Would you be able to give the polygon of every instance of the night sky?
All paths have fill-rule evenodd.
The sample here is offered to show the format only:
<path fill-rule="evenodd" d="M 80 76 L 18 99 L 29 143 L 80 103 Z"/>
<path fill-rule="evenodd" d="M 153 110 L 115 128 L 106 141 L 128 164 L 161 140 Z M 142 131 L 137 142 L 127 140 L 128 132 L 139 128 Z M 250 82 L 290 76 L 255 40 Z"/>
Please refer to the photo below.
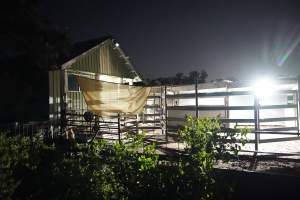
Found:
<path fill-rule="evenodd" d="M 130 58 L 137 71 L 147 78 L 154 78 L 162 76 L 171 76 L 179 72 L 187 73 L 192 70 L 207 70 L 210 79 L 223 78 L 251 79 L 260 75 L 268 74 L 277 75 L 300 75 L 300 49 L 297 45 L 300 40 L 300 1 L 269 1 L 257 0 L 245 1 L 241 0 L 237 1 L 224 0 L 194 1 L 141 0 L 137 1 L 131 0 L 122 0 L 118 1 L 80 0 L 65 1 L 57 0 L 45 0 L 42 4 L 42 14 L 60 27 L 68 29 L 74 42 L 109 35 L 111 35 L 119 41 L 121 47 Z"/>

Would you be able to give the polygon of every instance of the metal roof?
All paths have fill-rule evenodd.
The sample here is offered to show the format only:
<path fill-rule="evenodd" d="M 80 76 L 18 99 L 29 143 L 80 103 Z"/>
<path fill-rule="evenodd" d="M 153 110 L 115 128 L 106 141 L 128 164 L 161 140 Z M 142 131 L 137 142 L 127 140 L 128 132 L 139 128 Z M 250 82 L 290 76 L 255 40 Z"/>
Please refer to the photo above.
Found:
<path fill-rule="evenodd" d="M 128 57 L 124 53 L 122 49 L 116 44 L 114 39 L 110 37 L 103 37 L 81 42 L 74 44 L 70 52 L 70 56 L 67 57 L 62 65 L 62 69 L 66 69 L 70 68 L 74 70 L 83 71 L 114 76 L 118 76 L 124 78 L 130 78 L 135 79 L 141 81 L 141 79 L 137 72 L 134 69 Z"/>

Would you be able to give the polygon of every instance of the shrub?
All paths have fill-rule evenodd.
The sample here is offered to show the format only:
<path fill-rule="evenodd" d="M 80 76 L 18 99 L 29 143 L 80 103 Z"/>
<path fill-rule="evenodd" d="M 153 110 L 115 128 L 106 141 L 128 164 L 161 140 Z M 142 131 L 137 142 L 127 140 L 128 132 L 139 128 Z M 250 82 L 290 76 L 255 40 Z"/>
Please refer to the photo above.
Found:
<path fill-rule="evenodd" d="M 25 137 L 9 137 L 5 135 L 0 135 L 0 199 L 7 199 L 163 199 L 167 198 L 178 199 L 213 199 L 214 178 L 212 178 L 213 166 L 216 160 L 226 156 L 228 144 L 235 153 L 239 150 L 236 137 L 240 133 L 236 130 L 226 133 L 222 133 L 221 125 L 218 119 L 195 119 L 188 116 L 186 125 L 180 132 L 182 139 L 187 145 L 184 156 L 163 159 L 158 155 L 154 144 L 143 144 L 143 135 L 128 134 L 126 142 L 110 144 L 103 140 L 96 140 L 89 145 L 79 145 L 72 143 L 57 141 L 52 145 L 46 145 L 38 139 L 31 140 Z M 242 139 L 245 134 L 242 130 Z"/>
<path fill-rule="evenodd" d="M 248 131 L 247 129 L 224 129 L 219 119 L 217 118 L 194 118 L 189 115 L 186 119 L 186 125 L 178 132 L 186 146 L 185 151 L 186 158 L 185 162 L 181 163 L 178 165 L 181 169 L 182 173 L 181 173 L 185 181 L 184 183 L 189 190 L 193 192 L 192 197 L 200 197 L 204 199 L 212 199 L 213 197 L 214 185 L 215 181 L 212 177 L 213 167 L 218 159 L 221 159 L 227 161 L 230 155 L 231 150 L 236 156 L 241 149 L 241 145 L 246 144 L 246 135 Z M 241 141 L 241 144 L 236 143 Z"/>
<path fill-rule="evenodd" d="M 246 137 L 248 132 L 248 128 L 238 129 L 237 128 L 231 129 L 222 127 L 222 125 L 219 118 L 194 118 L 191 116 L 186 117 L 186 125 L 178 132 L 184 142 L 187 144 L 186 153 L 190 155 L 196 160 L 200 161 L 199 163 L 207 164 L 212 163 L 213 165 L 215 160 L 222 159 L 227 159 L 230 155 L 230 151 L 237 155 L 241 148 L 247 141 Z M 206 158 L 213 162 L 205 162 Z M 210 168 L 211 164 L 210 166 L 205 167 L 202 169 Z"/>

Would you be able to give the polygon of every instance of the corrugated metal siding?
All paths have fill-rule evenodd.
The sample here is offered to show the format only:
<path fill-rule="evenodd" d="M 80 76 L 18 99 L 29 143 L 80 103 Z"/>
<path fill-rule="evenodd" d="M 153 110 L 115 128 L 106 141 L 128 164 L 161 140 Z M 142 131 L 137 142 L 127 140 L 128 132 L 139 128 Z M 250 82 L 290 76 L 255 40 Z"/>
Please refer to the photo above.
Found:
<path fill-rule="evenodd" d="M 68 102 L 67 106 L 67 110 L 71 112 L 78 112 L 82 114 L 87 110 L 87 106 L 85 102 L 84 98 L 82 94 L 82 92 L 78 91 L 68 91 L 67 94 L 67 98 Z"/>
<path fill-rule="evenodd" d="M 82 92 L 78 90 L 79 91 L 73 91 L 69 90 L 68 91 L 69 87 L 66 92 L 67 98 L 67 112 L 75 112 L 79 114 L 83 114 L 87 109 L 87 105 L 86 105 Z M 66 77 L 74 75 L 71 73 L 73 72 L 66 71 L 67 75 Z M 91 78 L 95 78 L 96 77 L 92 74 L 88 75 L 84 75 L 87 77 Z"/>
<path fill-rule="evenodd" d="M 112 46 L 109 49 L 108 47 L 109 55 L 108 57 L 109 61 L 109 67 L 112 71 L 111 70 L 111 74 L 118 74 L 117 76 L 123 77 L 134 78 L 131 71 L 133 70 L 126 64 L 126 60 L 124 58 L 120 58 L 118 51 L 114 50 Z"/>
<path fill-rule="evenodd" d="M 56 71 L 49 71 L 49 119 L 52 120 L 58 120 L 60 116 L 60 71 L 58 70 L 54 70 Z"/>
<path fill-rule="evenodd" d="M 107 44 L 103 45 L 99 48 L 100 59 L 99 57 L 100 61 L 100 71 L 104 74 L 108 74 L 106 75 L 114 74 L 111 72 L 109 58 L 110 57 L 109 52 L 109 48 Z"/>
<path fill-rule="evenodd" d="M 84 55 L 78 57 L 76 62 L 71 65 L 71 69 L 80 71 L 89 72 L 114 76 L 125 78 L 136 78 L 132 71 L 131 67 L 127 64 L 125 60 L 115 48 L 114 50 L 114 44 L 109 40 L 103 43 L 99 46 L 89 51 Z"/>

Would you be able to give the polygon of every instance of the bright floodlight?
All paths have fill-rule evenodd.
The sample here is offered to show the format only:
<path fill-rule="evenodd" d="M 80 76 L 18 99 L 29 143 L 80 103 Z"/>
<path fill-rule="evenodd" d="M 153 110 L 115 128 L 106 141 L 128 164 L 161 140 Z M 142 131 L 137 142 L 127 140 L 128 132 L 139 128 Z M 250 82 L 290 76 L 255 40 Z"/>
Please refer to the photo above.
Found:
<path fill-rule="evenodd" d="M 257 80 L 253 87 L 253 91 L 257 96 L 261 97 L 265 96 L 269 96 L 273 94 L 277 88 L 276 89 L 276 84 L 269 78 L 262 78 L 264 79 Z"/>
<path fill-rule="evenodd" d="M 118 47 L 119 47 L 119 43 L 115 43 L 115 46 Z"/>

